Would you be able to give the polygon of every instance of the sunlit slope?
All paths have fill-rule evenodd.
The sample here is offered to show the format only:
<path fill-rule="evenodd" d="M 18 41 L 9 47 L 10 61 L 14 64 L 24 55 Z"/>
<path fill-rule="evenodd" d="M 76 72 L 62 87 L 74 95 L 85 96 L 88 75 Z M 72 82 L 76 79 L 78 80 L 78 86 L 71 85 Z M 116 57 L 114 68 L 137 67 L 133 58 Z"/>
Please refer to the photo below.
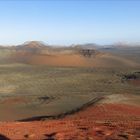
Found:
<path fill-rule="evenodd" d="M 120 56 L 116 54 L 106 53 L 102 53 L 102 52 L 95 55 L 89 56 L 91 57 L 81 55 L 80 53 L 66 54 L 54 54 L 48 55 L 35 54 L 23 52 L 17 52 L 9 59 L 11 59 L 16 62 L 18 62 L 30 64 L 44 65 L 55 66 L 74 66 L 91 67 L 128 67 L 140 67 L 140 63 L 137 62 L 139 61 L 135 61 L 130 58 L 130 60 L 128 57 L 126 58 L 122 56 Z"/>
<path fill-rule="evenodd" d="M 38 65 L 59 66 L 64 66 L 85 67 L 104 67 L 102 68 L 130 67 L 139 68 L 140 66 L 140 48 L 138 47 L 124 48 L 109 48 L 105 49 L 105 48 L 102 49 L 92 48 L 88 46 L 84 47 L 82 45 L 77 47 L 77 46 L 71 47 L 73 46 L 65 47 L 56 47 L 43 44 L 42 42 L 32 41 L 33 42 L 28 42 L 18 46 L 8 47 L 1 47 L 0 50 L 0 64 L 3 63 L 20 63 Z"/>

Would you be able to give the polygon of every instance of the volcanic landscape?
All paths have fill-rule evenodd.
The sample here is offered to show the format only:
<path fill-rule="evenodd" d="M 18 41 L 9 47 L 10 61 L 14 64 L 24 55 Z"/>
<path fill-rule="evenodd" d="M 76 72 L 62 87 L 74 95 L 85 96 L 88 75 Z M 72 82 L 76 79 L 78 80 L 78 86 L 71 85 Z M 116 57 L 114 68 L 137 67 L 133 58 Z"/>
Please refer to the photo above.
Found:
<path fill-rule="evenodd" d="M 95 44 L 80 44 L 68 46 L 55 46 L 49 45 L 36 41 L 30 41 L 21 45 L 13 46 L 0 46 L 0 140 L 139 140 L 140 138 L 140 58 L 140 46 L 136 45 L 132 46 L 126 45 L 106 45 L 102 46 Z"/>

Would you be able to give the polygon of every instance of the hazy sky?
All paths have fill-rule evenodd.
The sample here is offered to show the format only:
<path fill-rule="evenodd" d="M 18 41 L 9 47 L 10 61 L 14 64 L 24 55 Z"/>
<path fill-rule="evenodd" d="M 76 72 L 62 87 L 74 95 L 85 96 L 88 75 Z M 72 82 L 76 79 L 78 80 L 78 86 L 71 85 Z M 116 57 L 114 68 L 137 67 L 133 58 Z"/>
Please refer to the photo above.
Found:
<path fill-rule="evenodd" d="M 0 44 L 18 44 L 22 43 L 26 41 L 35 40 L 43 41 L 50 44 L 61 44 L 84 43 L 93 43 L 105 44 L 112 43 L 120 41 L 136 42 L 140 42 L 140 0 L 99 0 L 38 0 L 0 0 Z"/>

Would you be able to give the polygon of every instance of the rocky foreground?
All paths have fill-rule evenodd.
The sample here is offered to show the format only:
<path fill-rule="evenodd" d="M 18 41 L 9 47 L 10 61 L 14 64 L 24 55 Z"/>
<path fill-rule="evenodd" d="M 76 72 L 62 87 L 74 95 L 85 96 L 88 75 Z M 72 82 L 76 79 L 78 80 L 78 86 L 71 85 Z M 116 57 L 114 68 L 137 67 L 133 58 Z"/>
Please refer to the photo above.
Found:
<path fill-rule="evenodd" d="M 77 113 L 58 120 L 41 121 L 25 122 L 1 122 L 0 125 L 0 140 L 140 140 L 140 107 L 137 105 L 119 102 L 115 103 L 112 103 L 108 101 L 108 103 L 104 102 L 99 104 L 93 105 Z"/>

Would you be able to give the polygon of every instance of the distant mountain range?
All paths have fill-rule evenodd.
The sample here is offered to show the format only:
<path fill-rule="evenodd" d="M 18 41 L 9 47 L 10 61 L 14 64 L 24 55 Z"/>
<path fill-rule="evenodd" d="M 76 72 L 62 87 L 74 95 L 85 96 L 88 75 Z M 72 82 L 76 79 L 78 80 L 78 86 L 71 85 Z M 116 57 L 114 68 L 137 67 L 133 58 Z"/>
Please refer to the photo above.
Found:
<path fill-rule="evenodd" d="M 0 58 L 0 62 L 13 63 L 37 64 L 41 65 L 60 66 L 82 66 L 103 67 L 119 67 L 124 65 L 129 67 L 129 66 L 133 67 L 134 66 L 139 67 L 140 46 L 138 45 L 119 44 L 107 45 L 100 45 L 92 43 L 71 45 L 69 46 L 65 46 L 49 45 L 44 43 L 40 41 L 30 41 L 24 43 L 20 45 L 12 46 L 0 46 L 0 54 L 1 52 Z"/>
<path fill-rule="evenodd" d="M 0 48 L 4 48 L 2 47 L 9 48 L 9 47 L 16 48 L 18 50 L 35 50 L 35 51 L 39 49 L 48 48 L 48 49 L 55 48 L 68 48 L 83 49 L 99 49 L 103 48 L 107 49 L 112 48 L 120 48 L 135 47 L 140 47 L 140 44 L 136 43 L 138 44 L 132 44 L 122 43 L 118 43 L 110 45 L 99 45 L 94 43 L 78 44 L 68 45 L 70 46 L 50 45 L 46 44 L 41 41 L 28 41 L 20 45 L 10 46 L 6 46 L 0 45 Z"/>

